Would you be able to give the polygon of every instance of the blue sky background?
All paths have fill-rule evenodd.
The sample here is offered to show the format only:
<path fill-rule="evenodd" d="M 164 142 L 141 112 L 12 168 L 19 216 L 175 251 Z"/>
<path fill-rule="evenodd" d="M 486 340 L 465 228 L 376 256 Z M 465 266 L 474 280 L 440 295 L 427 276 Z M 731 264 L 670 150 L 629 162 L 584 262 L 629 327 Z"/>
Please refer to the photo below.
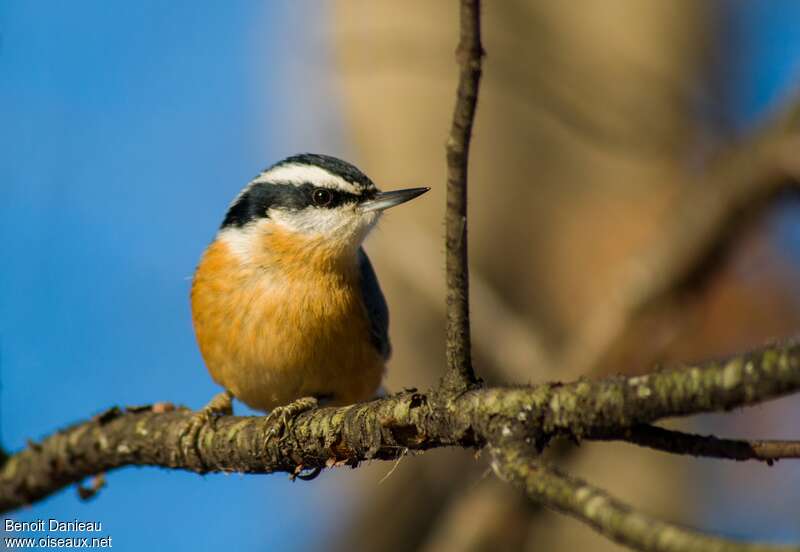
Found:
<path fill-rule="evenodd" d="M 725 21 L 727 28 L 724 36 L 723 53 L 727 58 L 725 66 L 721 73 L 727 78 L 727 115 L 741 127 L 750 125 L 780 106 L 782 101 L 798 95 L 800 80 L 800 37 L 797 32 L 800 21 L 800 4 L 794 0 L 767 0 L 754 2 L 750 0 L 718 0 L 718 5 L 727 7 Z"/>
<path fill-rule="evenodd" d="M 79 3 L 2 0 L 0 7 L 0 263 L 0 426 L 3 446 L 12 449 L 114 404 L 130 405 L 165 400 L 200 407 L 217 391 L 206 373 L 194 342 L 188 306 L 189 279 L 201 252 L 211 238 L 229 201 L 245 182 L 271 161 L 300 150 L 347 151 L 339 133 L 336 97 L 328 92 L 322 70 L 327 53 L 312 30 L 326 21 L 322 2 L 181 2 L 84 0 Z M 348 498 L 340 484 L 348 473 L 327 474 L 312 485 L 290 482 L 283 476 L 199 476 L 163 470 L 127 468 L 114 473 L 99 499 L 83 504 L 70 489 L 12 516 L 20 520 L 53 517 L 102 521 L 117 550 L 307 549 L 336 522 L 331 513 L 345 511 Z M 787 0 L 760 3 L 736 2 L 741 16 L 733 19 L 739 43 L 738 62 L 731 73 L 733 115 L 749 121 L 756 117 L 798 77 L 800 4 Z M 780 226 L 788 244 L 800 242 L 800 225 L 789 220 Z M 316 60 L 309 73 L 287 71 L 287 61 Z"/>
<path fill-rule="evenodd" d="M 320 147 L 336 152 L 340 140 L 329 123 L 323 136 L 306 118 L 318 106 L 306 106 L 300 128 L 291 120 L 305 96 L 293 86 L 317 86 L 316 82 L 286 82 L 284 62 L 314 53 L 301 51 L 312 46 L 295 29 L 309 30 L 303 3 L 246 1 L 231 2 L 83 1 L 79 3 L 3 0 L 0 4 L 0 345 L 2 357 L 2 442 L 9 450 L 113 404 L 141 404 L 167 400 L 199 407 L 218 391 L 208 376 L 194 342 L 188 303 L 189 277 L 237 190 L 268 163 L 295 150 Z M 72 488 L 13 516 L 20 520 L 51 517 L 99 520 L 119 550 L 305 549 L 329 526 L 328 501 L 336 476 L 320 478 L 318 485 L 292 484 L 285 477 L 199 476 L 163 470 L 129 468 L 113 474 L 100 500 L 79 503 Z M 319 532 L 307 531 L 309 518 Z"/>

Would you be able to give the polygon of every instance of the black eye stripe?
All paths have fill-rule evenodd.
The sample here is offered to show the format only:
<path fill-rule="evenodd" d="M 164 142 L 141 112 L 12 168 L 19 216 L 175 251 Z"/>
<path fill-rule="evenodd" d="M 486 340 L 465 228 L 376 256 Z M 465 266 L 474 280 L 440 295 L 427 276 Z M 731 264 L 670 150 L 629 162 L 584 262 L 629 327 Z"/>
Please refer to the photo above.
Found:
<path fill-rule="evenodd" d="M 222 228 L 233 226 L 241 227 L 250 222 L 260 218 L 266 218 L 269 210 L 274 208 L 293 211 L 300 210 L 310 207 L 321 209 L 335 208 L 348 203 L 356 203 L 374 196 L 375 191 L 368 191 L 361 195 L 354 194 L 340 190 L 324 187 L 315 186 L 307 182 L 300 185 L 289 183 L 258 183 L 249 188 L 229 209 L 223 222 Z M 313 195 L 315 190 L 324 190 L 331 193 L 331 200 L 323 205 L 316 205 Z"/>

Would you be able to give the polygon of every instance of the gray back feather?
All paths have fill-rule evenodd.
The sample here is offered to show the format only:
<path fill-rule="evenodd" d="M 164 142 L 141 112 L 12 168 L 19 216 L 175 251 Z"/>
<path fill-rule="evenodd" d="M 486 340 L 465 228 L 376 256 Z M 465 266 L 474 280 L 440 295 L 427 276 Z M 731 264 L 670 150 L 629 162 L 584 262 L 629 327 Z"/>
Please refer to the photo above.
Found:
<path fill-rule="evenodd" d="M 384 359 L 388 360 L 391 353 L 391 346 L 388 334 L 389 316 L 388 308 L 377 278 L 370 261 L 364 250 L 359 248 L 359 267 L 361 278 L 361 290 L 369 321 L 372 342 Z"/>

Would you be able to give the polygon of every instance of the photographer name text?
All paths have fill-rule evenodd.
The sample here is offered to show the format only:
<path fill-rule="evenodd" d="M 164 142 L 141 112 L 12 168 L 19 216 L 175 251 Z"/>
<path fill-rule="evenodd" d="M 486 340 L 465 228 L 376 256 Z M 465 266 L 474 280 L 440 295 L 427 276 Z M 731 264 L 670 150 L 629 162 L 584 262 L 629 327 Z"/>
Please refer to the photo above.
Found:
<path fill-rule="evenodd" d="M 41 532 L 45 531 L 56 532 L 98 532 L 102 531 L 102 522 L 90 521 L 84 521 L 76 519 L 67 521 L 51 518 L 47 519 L 38 519 L 31 521 L 17 521 L 10 519 L 5 520 L 4 528 L 6 532 L 20 532 L 24 531 L 35 532 Z"/>

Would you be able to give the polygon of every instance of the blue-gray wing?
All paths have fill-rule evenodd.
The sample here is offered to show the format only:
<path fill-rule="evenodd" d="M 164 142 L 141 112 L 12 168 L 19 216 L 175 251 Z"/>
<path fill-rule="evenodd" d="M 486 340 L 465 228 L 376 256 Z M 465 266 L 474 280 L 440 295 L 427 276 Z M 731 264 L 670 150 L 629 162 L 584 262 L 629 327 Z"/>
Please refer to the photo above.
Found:
<path fill-rule="evenodd" d="M 391 346 L 388 334 L 389 316 L 388 308 L 377 278 L 370 261 L 364 250 L 359 248 L 359 265 L 361 280 L 361 289 L 369 320 L 372 342 L 385 360 L 389 358 L 391 351 Z"/>

